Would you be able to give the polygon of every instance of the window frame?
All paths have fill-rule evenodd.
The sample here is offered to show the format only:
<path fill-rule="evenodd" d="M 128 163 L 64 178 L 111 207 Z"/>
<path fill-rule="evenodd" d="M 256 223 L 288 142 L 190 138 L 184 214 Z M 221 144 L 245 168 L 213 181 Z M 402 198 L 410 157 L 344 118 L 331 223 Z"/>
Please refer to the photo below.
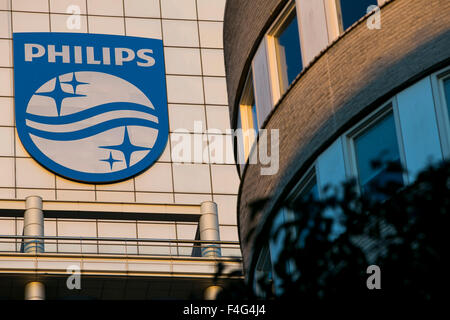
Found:
<path fill-rule="evenodd" d="M 334 3 L 334 7 L 336 11 L 337 21 L 339 30 L 339 34 L 342 34 L 346 32 L 346 30 L 350 29 L 355 23 L 369 14 L 367 12 L 362 16 L 346 29 L 344 29 L 343 15 L 342 12 L 341 4 L 341 0 L 332 0 Z M 385 0 L 377 0 L 377 6 L 380 7 L 387 1 Z"/>
<path fill-rule="evenodd" d="M 347 176 L 354 179 L 357 187 L 356 192 L 360 195 L 362 190 L 359 179 L 359 173 L 357 164 L 355 140 L 359 135 L 368 130 L 391 112 L 394 120 L 395 129 L 399 152 L 401 166 L 406 169 L 407 168 L 406 157 L 404 149 L 400 123 L 396 96 L 390 100 L 364 118 L 351 128 L 344 134 L 344 141 L 343 145 L 344 151 L 344 159 Z M 407 172 L 403 172 L 402 176 L 404 185 L 407 186 L 410 182 Z"/>
<path fill-rule="evenodd" d="M 320 189 L 319 187 L 317 169 L 315 161 L 308 169 L 286 198 L 286 202 L 294 201 L 300 197 L 301 195 L 313 180 L 314 180 L 317 186 L 318 190 Z M 276 290 L 277 274 L 274 268 L 274 264 L 272 260 L 273 252 L 273 247 L 270 246 L 277 245 L 278 238 L 275 242 L 271 239 L 274 242 L 268 241 L 267 248 L 269 253 L 270 261 L 272 268 L 272 272 L 273 290 Z M 281 208 L 275 213 L 283 221 L 279 224 L 284 224 L 290 220 L 294 220 L 295 216 L 294 212 L 285 208 Z M 287 272 L 292 272 L 293 266 L 290 261 L 287 266 Z M 277 216 L 273 221 L 272 228 L 277 220 Z M 319 200 L 321 196 L 319 191 Z M 280 244 L 283 246 L 284 244 Z"/>
<path fill-rule="evenodd" d="M 334 0 L 335 7 L 336 11 L 337 21 L 338 24 L 339 34 L 343 34 L 345 32 L 344 27 L 342 11 L 341 4 L 341 0 Z"/>
<path fill-rule="evenodd" d="M 293 189 L 286 198 L 286 202 L 296 201 L 302 194 L 314 179 L 317 189 L 318 193 L 318 197 L 319 201 L 322 197 L 322 194 L 319 186 L 317 166 L 315 161 L 308 169 L 304 175 L 300 178 L 299 182 L 295 185 Z M 284 214 L 284 218 L 285 222 L 291 219 L 295 219 L 295 213 L 290 210 L 285 209 Z"/>
<path fill-rule="evenodd" d="M 290 85 L 282 82 L 285 81 L 286 73 L 282 71 L 278 57 L 277 46 L 277 38 L 292 16 L 295 15 L 298 25 L 299 23 L 296 8 L 295 0 L 291 0 L 281 12 L 273 24 L 269 28 L 265 37 L 270 80 L 272 91 L 273 104 L 275 105 Z M 300 30 L 298 30 L 300 47 L 300 55 L 301 53 L 301 41 Z"/>
<path fill-rule="evenodd" d="M 263 293 L 260 287 L 258 282 L 260 275 L 263 275 L 266 271 L 264 270 L 264 266 L 267 265 L 271 268 L 270 269 L 266 275 L 270 277 L 269 282 L 270 280 L 273 284 L 274 268 L 272 262 L 269 244 L 265 244 L 261 249 L 258 254 L 257 260 L 254 271 L 253 282 L 253 288 L 257 293 L 261 294 Z"/>
<path fill-rule="evenodd" d="M 252 152 L 253 146 L 257 138 L 258 127 L 254 128 L 255 120 L 253 117 L 253 105 L 256 108 L 255 113 L 258 118 L 258 112 L 256 104 L 256 98 L 254 88 L 253 77 L 253 73 L 251 68 L 248 74 L 246 80 L 239 103 L 239 112 L 238 116 L 240 120 L 243 141 L 242 142 L 245 163 L 248 160 Z M 249 103 L 253 99 L 253 104 Z M 258 124 L 257 120 L 256 118 L 256 124 Z"/>
<path fill-rule="evenodd" d="M 319 199 L 321 198 L 321 191 L 319 187 L 318 176 L 317 167 L 315 161 L 309 168 L 292 190 L 289 194 L 287 198 L 287 201 L 293 201 L 297 200 L 314 179 L 315 181 L 317 186 Z"/>
<path fill-rule="evenodd" d="M 433 95 L 438 129 L 441 147 L 444 159 L 450 159 L 450 114 L 449 110 L 450 106 L 447 105 L 447 101 L 444 88 L 444 83 L 446 80 L 450 80 L 450 66 L 431 75 L 431 82 Z"/>

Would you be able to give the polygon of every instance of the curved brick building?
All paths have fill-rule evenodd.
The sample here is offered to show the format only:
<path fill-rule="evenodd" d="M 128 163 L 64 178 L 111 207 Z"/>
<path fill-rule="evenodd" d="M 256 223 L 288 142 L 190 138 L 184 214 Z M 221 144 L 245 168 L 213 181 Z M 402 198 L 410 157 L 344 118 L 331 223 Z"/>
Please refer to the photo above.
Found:
<path fill-rule="evenodd" d="M 224 44 L 231 123 L 233 128 L 252 129 L 254 133 L 241 136 L 237 143 L 236 154 L 241 181 L 238 199 L 238 225 L 245 268 L 250 279 L 254 279 L 257 273 L 267 271 L 279 248 L 276 243 L 257 243 L 244 241 L 253 227 L 261 228 L 267 215 L 279 212 L 278 220 L 282 222 L 287 215 L 279 209 L 283 200 L 310 194 L 319 198 L 324 197 L 324 185 L 334 185 L 356 176 L 360 192 L 370 190 L 371 183 L 383 176 L 383 169 L 374 170 L 369 163 L 384 151 L 384 159 L 401 163 L 409 172 L 394 178 L 405 185 L 412 183 L 417 173 L 431 162 L 450 157 L 450 67 L 450 2 L 446 0 L 394 0 L 390 1 L 302 0 L 229 0 L 225 11 Z M 260 170 L 268 165 L 252 158 L 267 140 L 269 145 L 265 150 L 279 150 L 279 168 L 268 174 Z M 271 198 L 255 219 L 251 219 L 249 204 L 266 196 Z M 269 138 L 263 138 L 264 128 Z"/>

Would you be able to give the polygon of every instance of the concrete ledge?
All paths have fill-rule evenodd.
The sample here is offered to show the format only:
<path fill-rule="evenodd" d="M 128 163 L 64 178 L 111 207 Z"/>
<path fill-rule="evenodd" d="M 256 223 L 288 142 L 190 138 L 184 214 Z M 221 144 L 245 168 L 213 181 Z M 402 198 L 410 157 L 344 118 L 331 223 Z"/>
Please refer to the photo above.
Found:
<path fill-rule="evenodd" d="M 175 258 L 107 255 L 98 256 L 47 254 L 35 254 L 5 253 L 0 255 L 0 274 L 29 274 L 42 275 L 46 274 L 57 275 L 67 275 L 67 268 L 74 265 L 79 267 L 81 274 L 92 275 L 141 276 L 184 277 L 213 278 L 216 271 L 216 265 L 219 261 L 225 265 L 225 270 L 231 271 L 242 268 L 239 260 L 223 258 L 212 259 L 208 258 Z"/>
<path fill-rule="evenodd" d="M 179 214 L 196 214 L 200 215 L 200 205 L 188 205 L 166 204 L 152 204 L 130 203 L 117 203 L 95 202 L 85 202 L 61 201 L 47 200 L 43 202 L 43 211 L 61 211 L 84 212 L 103 212 L 126 213 L 156 213 Z M 0 209 L 7 210 L 25 210 L 25 200 L 0 200 Z"/>

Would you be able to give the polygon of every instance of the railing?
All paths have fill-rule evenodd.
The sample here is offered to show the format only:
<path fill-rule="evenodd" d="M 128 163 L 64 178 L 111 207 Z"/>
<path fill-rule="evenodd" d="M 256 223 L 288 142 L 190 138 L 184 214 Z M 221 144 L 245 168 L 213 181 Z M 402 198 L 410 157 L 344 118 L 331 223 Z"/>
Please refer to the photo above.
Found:
<path fill-rule="evenodd" d="M 45 237 L 28 236 L 0 235 L 0 252 L 24 252 L 24 244 L 34 243 L 35 247 L 42 248 L 45 253 L 84 254 L 105 254 L 128 255 L 157 256 L 182 257 L 200 257 L 209 255 L 211 251 L 217 252 L 219 257 L 226 257 L 241 258 L 241 253 L 239 242 L 235 241 L 213 241 L 191 240 L 165 239 L 129 238 L 114 238 L 55 236 L 43 236 Z"/>

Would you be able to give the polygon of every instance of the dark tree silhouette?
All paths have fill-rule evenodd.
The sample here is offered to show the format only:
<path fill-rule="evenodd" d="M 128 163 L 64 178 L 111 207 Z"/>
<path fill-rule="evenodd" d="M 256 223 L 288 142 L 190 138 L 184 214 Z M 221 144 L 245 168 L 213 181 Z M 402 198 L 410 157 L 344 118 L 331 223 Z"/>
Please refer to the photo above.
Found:
<path fill-rule="evenodd" d="M 372 186 L 370 191 L 360 195 L 356 190 L 356 181 L 349 181 L 337 188 L 325 190 L 330 196 L 322 200 L 315 200 L 311 197 L 283 203 L 283 207 L 293 212 L 292 219 L 274 230 L 275 213 L 268 216 L 258 234 L 254 231 L 254 253 L 258 253 L 263 243 L 282 238 L 282 249 L 274 266 L 277 291 L 269 274 L 255 281 L 250 273 L 249 283 L 243 282 L 224 289 L 217 299 L 241 299 L 252 298 L 279 299 L 294 298 L 299 301 L 374 300 L 382 301 L 411 300 L 438 300 L 444 297 L 442 292 L 447 289 L 448 279 L 449 232 L 450 188 L 450 162 L 444 162 L 438 165 L 430 166 L 419 175 L 413 184 L 403 187 L 396 179 L 385 179 Z M 369 290 L 366 283 L 371 274 L 366 273 L 369 265 L 377 265 L 381 272 L 381 289 Z M 397 163 L 386 163 L 384 169 L 387 174 L 403 172 Z M 252 205 L 254 215 L 263 207 L 268 199 L 262 199 Z M 257 294 L 253 289 L 253 281 L 259 282 L 260 290 Z M 373 166 L 383 166 L 380 162 Z"/>

